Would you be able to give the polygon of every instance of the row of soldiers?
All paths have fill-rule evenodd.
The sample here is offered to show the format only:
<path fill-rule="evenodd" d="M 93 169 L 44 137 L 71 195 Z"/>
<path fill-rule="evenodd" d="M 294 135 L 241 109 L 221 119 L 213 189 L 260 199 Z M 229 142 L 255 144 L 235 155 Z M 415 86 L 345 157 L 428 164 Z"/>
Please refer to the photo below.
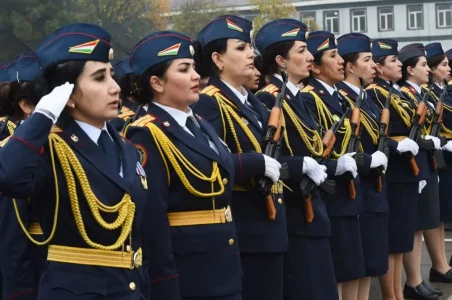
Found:
<path fill-rule="evenodd" d="M 442 292 L 423 280 L 419 271 L 423 236 L 432 259 L 430 282 L 452 283 L 452 272 L 445 254 L 443 222 L 452 221 L 452 207 L 447 200 L 447 187 L 452 180 L 452 88 L 446 84 L 450 76 L 449 55 L 438 43 L 408 45 L 399 50 L 395 39 L 370 40 L 365 34 L 351 33 L 337 38 L 328 31 L 308 32 L 306 24 L 292 18 L 270 21 L 252 37 L 252 21 L 227 14 L 216 18 L 203 28 L 195 41 L 180 33 L 171 31 L 153 32 L 137 43 L 129 55 L 114 65 L 109 33 L 100 26 L 78 23 L 64 26 L 45 38 L 36 50 L 0 65 L 0 106 L 4 115 L 0 129 L 0 203 L 2 299 L 64 299 L 253 300 L 258 299 L 369 300 L 370 277 L 379 277 L 383 299 L 438 299 Z M 402 288 L 402 265 L 408 280 Z"/>

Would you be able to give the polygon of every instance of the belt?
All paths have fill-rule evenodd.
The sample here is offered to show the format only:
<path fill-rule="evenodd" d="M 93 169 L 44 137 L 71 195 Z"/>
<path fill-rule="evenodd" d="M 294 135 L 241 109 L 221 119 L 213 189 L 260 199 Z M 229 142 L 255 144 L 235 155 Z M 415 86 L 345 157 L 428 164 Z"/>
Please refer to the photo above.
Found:
<path fill-rule="evenodd" d="M 120 251 L 106 250 L 92 249 L 73 247 L 54 245 L 49 245 L 48 250 L 48 255 L 47 260 L 51 261 L 75 264 L 86 265 L 132 269 L 138 268 L 142 266 L 142 250 L 140 247 L 137 252 L 131 251 Z"/>
<path fill-rule="evenodd" d="M 229 206 L 226 208 L 210 210 L 193 211 L 179 212 L 171 212 L 167 214 L 170 226 L 184 226 L 199 225 L 216 224 L 220 224 L 232 222 L 232 214 Z"/>
<path fill-rule="evenodd" d="M 27 230 L 29 234 L 34 235 L 43 235 L 43 232 L 41 227 L 39 223 L 37 222 L 30 222 Z"/>
<path fill-rule="evenodd" d="M 390 138 L 394 140 L 399 142 L 408 137 L 406 136 L 391 136 Z"/>

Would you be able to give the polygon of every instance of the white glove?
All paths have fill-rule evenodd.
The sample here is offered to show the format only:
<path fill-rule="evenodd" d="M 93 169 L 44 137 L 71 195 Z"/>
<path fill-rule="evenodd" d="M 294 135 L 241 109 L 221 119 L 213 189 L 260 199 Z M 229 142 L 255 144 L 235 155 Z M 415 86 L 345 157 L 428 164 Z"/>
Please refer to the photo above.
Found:
<path fill-rule="evenodd" d="M 427 184 L 428 183 L 424 180 L 423 180 L 419 182 L 418 191 L 419 194 L 421 194 L 423 189 L 424 189 Z"/>
<path fill-rule="evenodd" d="M 443 146 L 442 149 L 449 152 L 452 152 L 452 141 L 448 141 L 446 144 L 446 145 Z"/>
<path fill-rule="evenodd" d="M 281 164 L 276 160 L 268 156 L 264 155 L 263 155 L 265 162 L 265 176 L 272 180 L 275 183 L 279 180 Z"/>
<path fill-rule="evenodd" d="M 60 86 L 54 88 L 51 93 L 42 97 L 39 102 L 36 106 L 35 112 L 43 114 L 51 119 L 55 125 L 58 118 L 65 107 L 73 91 L 74 85 L 67 82 Z"/>
<path fill-rule="evenodd" d="M 429 135 L 424 136 L 425 140 L 431 140 L 433 141 L 435 150 L 440 150 L 441 148 L 441 142 L 439 138 Z"/>
<path fill-rule="evenodd" d="M 318 164 L 318 162 L 310 157 L 304 157 L 303 162 L 303 174 L 307 174 L 314 182 L 317 186 L 323 183 L 327 177 L 327 175 L 326 170 L 327 170 L 326 166 Z"/>
<path fill-rule="evenodd" d="M 376 151 L 371 155 L 372 159 L 371 161 L 370 168 L 376 168 L 380 166 L 382 166 L 386 171 L 388 163 L 388 159 L 387 157 L 384 153 L 380 151 Z"/>
<path fill-rule="evenodd" d="M 357 176 L 357 167 L 355 159 L 352 156 L 356 154 L 354 153 L 346 153 L 346 154 L 340 157 L 337 162 L 337 166 L 335 175 L 338 176 L 343 174 L 347 172 L 351 172 L 354 178 L 355 177 Z"/>
<path fill-rule="evenodd" d="M 397 150 L 398 152 L 402 153 L 407 152 L 411 152 L 415 157 L 419 151 L 419 147 L 417 143 L 414 141 L 408 138 L 406 138 L 404 139 L 398 143 Z"/>

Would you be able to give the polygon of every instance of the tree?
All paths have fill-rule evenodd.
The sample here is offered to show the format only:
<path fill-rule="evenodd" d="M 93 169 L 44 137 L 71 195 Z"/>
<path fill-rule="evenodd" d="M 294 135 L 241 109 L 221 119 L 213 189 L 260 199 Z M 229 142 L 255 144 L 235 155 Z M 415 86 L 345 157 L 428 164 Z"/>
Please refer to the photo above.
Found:
<path fill-rule="evenodd" d="M 250 4 L 255 6 L 258 13 L 259 13 L 257 17 L 253 20 L 253 30 L 256 34 L 262 26 L 271 21 L 282 18 L 288 18 L 295 17 L 296 11 L 295 7 L 290 0 L 250 0 Z"/>
<path fill-rule="evenodd" d="M 202 29 L 206 25 L 216 17 L 222 15 L 232 13 L 225 8 L 220 7 L 217 2 L 209 0 L 188 0 L 177 7 L 172 18 L 174 24 L 172 29 L 185 34 L 195 39 L 197 35 Z"/>

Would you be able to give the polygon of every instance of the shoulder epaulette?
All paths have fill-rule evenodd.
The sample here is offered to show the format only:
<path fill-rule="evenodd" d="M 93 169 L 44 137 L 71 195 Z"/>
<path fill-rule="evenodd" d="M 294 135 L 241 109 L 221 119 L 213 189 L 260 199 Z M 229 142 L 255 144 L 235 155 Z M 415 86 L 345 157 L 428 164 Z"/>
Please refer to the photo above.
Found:
<path fill-rule="evenodd" d="M 57 125 L 53 125 L 51 129 L 51 133 L 60 133 L 64 131 L 59 127 Z"/>
<path fill-rule="evenodd" d="M 120 114 L 119 112 L 118 118 L 124 119 L 125 120 L 130 117 L 135 115 L 135 113 L 131 110 L 128 108 L 124 106 L 121 109 Z"/>
<path fill-rule="evenodd" d="M 412 91 L 408 88 L 404 86 L 402 88 L 401 86 L 401 91 L 407 93 L 412 93 Z"/>
<path fill-rule="evenodd" d="M 421 88 L 427 89 L 428 91 L 428 84 L 423 84 L 422 83 Z"/>
<path fill-rule="evenodd" d="M 306 93 L 307 93 L 313 90 L 314 88 L 313 86 L 309 85 L 305 86 L 301 91 L 301 92 Z"/>
<path fill-rule="evenodd" d="M 143 127 L 147 124 L 156 120 L 156 118 L 149 114 L 146 114 L 146 115 L 140 118 L 131 124 L 130 126 Z"/>
<path fill-rule="evenodd" d="M 345 91 L 341 89 L 340 88 L 339 93 L 345 97 L 348 97 L 348 93 Z"/>
<path fill-rule="evenodd" d="M 6 146 L 6 144 L 9 140 L 11 136 L 9 136 L 7 137 L 1 141 L 0 142 L 0 148 L 4 147 L 5 144 Z"/>
<path fill-rule="evenodd" d="M 367 85 L 366 91 L 368 89 L 372 89 L 378 86 L 376 85 L 378 84 L 373 83 L 371 84 L 368 86 Z"/>
<path fill-rule="evenodd" d="M 276 85 L 272 84 L 269 84 L 260 91 L 257 93 L 262 92 L 266 92 L 275 96 L 277 95 L 280 89 Z"/>
<path fill-rule="evenodd" d="M 208 86 L 201 91 L 200 94 L 205 94 L 209 96 L 210 97 L 214 96 L 217 92 L 220 92 L 220 90 L 216 87 L 214 85 L 210 85 Z"/>

